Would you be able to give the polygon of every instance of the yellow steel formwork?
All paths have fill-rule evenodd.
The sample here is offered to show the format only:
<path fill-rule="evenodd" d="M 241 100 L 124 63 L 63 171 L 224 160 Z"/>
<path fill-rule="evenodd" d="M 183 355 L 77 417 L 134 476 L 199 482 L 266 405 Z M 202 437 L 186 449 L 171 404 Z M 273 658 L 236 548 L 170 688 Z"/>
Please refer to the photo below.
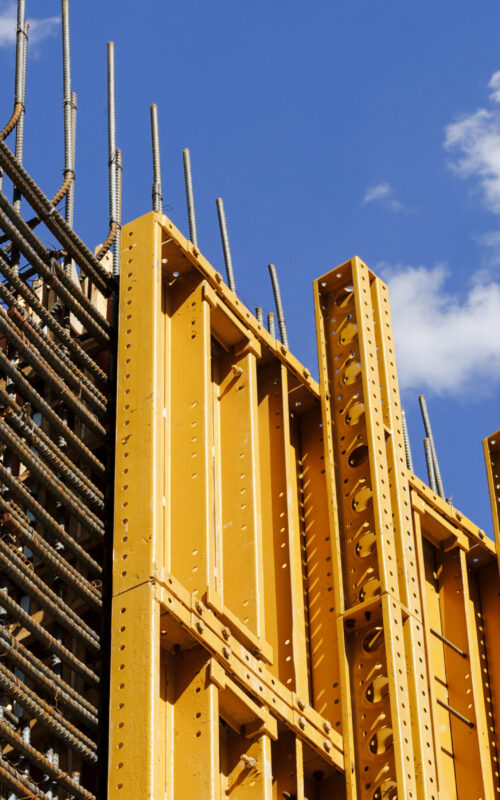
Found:
<path fill-rule="evenodd" d="M 500 699 L 500 655 L 495 637 L 500 613 L 500 587 L 493 546 L 483 533 L 406 470 L 387 289 L 357 257 L 315 282 L 321 384 L 263 327 L 224 284 L 221 277 L 165 216 L 151 213 L 124 227 L 120 292 L 110 718 L 109 799 L 155 799 L 307 800 L 488 799 L 500 795 L 495 729 Z"/>

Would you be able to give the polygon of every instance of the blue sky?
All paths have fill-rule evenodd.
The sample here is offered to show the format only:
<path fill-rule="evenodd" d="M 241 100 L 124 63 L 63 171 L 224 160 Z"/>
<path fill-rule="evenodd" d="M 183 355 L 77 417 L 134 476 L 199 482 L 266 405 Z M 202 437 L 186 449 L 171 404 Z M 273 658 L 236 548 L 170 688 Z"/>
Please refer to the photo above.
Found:
<path fill-rule="evenodd" d="M 164 204 L 175 223 L 187 233 L 181 148 L 191 148 L 200 246 L 213 265 L 223 268 L 214 198 L 224 197 L 238 290 L 250 307 L 274 308 L 266 263 L 274 261 L 279 271 L 292 351 L 315 373 L 317 364 L 311 281 L 356 253 L 390 283 L 400 376 L 417 473 L 425 479 L 421 424 L 417 399 L 421 391 L 427 396 L 446 491 L 455 505 L 491 534 L 491 518 L 480 439 L 500 427 L 500 77 L 500 5 L 494 0 L 472 2 L 384 0 L 235 0 L 163 2 L 71 0 L 73 89 L 78 93 L 76 228 L 91 246 L 103 240 L 107 224 L 106 41 L 116 41 L 118 140 L 124 159 L 124 220 L 133 219 L 151 208 L 150 102 L 159 105 Z M 28 17 L 32 17 L 28 76 L 25 164 L 49 195 L 57 190 L 63 165 L 59 1 L 27 0 Z M 13 2 L 0 0 L 0 102 L 7 119 L 13 103 Z"/>

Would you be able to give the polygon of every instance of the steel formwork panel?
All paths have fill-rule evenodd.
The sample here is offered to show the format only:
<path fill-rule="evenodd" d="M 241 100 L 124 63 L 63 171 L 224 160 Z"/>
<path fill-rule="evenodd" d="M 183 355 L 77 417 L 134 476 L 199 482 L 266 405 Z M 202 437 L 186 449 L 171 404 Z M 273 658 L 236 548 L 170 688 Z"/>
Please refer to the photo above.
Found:
<path fill-rule="evenodd" d="M 315 282 L 321 385 L 259 323 L 224 284 L 220 275 L 163 215 L 152 213 L 128 225 L 123 232 L 118 373 L 110 725 L 109 798 L 192 798 L 358 800 L 466 800 L 498 796 L 498 768 L 495 731 L 500 683 L 494 631 L 500 614 L 495 550 L 481 531 L 406 470 L 387 289 L 359 259 L 353 259 Z"/>

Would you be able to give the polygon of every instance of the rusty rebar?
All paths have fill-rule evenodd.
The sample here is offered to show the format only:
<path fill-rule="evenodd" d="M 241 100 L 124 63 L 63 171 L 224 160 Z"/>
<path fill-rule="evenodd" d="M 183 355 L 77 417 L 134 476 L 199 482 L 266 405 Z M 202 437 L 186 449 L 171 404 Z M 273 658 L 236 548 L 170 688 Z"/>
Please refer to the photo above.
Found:
<path fill-rule="evenodd" d="M 35 784 L 23 773 L 19 772 L 14 766 L 0 755 L 0 776 L 2 781 L 14 792 L 16 796 L 22 800 L 52 800 Z"/>
<path fill-rule="evenodd" d="M 90 763 L 96 763 L 97 759 L 96 752 L 96 744 L 67 720 L 35 693 L 25 685 L 0 662 L 0 686 L 24 708 L 37 719 L 50 729 L 54 736 L 68 744 Z"/>
<path fill-rule="evenodd" d="M 109 385 L 109 378 L 104 372 L 63 326 L 59 324 L 49 310 L 45 308 L 33 291 L 11 268 L 9 262 L 3 261 L 0 254 L 0 272 L 8 283 L 15 289 L 27 304 L 47 327 L 68 349 L 72 354 L 77 362 L 81 364 L 91 372 L 95 379 L 102 385 Z"/>
<path fill-rule="evenodd" d="M 93 685 L 97 687 L 100 683 L 99 676 L 95 673 L 84 663 L 79 659 L 44 628 L 5 592 L 1 596 L 1 604 L 14 619 L 18 622 L 53 653 L 57 654 L 63 662 L 67 664 L 69 668 Z"/>
<path fill-rule="evenodd" d="M 8 741 L 20 752 L 33 763 L 37 765 L 41 768 L 67 790 L 71 791 L 74 795 L 82 800 L 95 800 L 94 796 L 80 785 L 72 781 L 69 775 L 61 770 L 50 761 L 34 747 L 29 744 L 18 734 L 14 731 L 4 722 L 0 719 L 0 731 L 3 737 Z M 0 765 L 4 762 L 2 758 Z"/>
<path fill-rule="evenodd" d="M 0 480 L 19 498 L 22 503 L 44 527 L 46 531 L 56 540 L 64 544 L 68 549 L 80 562 L 84 564 L 95 574 L 100 575 L 102 572 L 102 568 L 89 554 L 85 548 L 69 535 L 66 531 L 46 510 L 33 496 L 25 487 L 22 482 L 15 478 L 9 470 L 0 462 Z"/>
<path fill-rule="evenodd" d="M 99 723 L 97 709 L 60 677 L 54 674 L 52 670 L 35 656 L 4 627 L 0 627 L 0 653 L 4 656 L 13 664 L 20 669 L 35 683 L 42 687 L 44 691 L 51 695 L 54 703 L 62 704 L 89 726 L 96 728 Z"/>
<path fill-rule="evenodd" d="M 6 375 L 10 377 L 14 384 L 18 387 L 19 391 L 47 420 L 51 422 L 57 431 L 71 443 L 71 445 L 86 462 L 97 472 L 103 475 L 105 472 L 105 467 L 74 432 L 66 425 L 52 408 L 31 385 L 20 370 L 13 364 L 9 360 L 0 349 L 0 367 Z"/>
<path fill-rule="evenodd" d="M 49 492 L 59 499 L 64 506 L 82 525 L 86 529 L 100 540 L 104 534 L 104 523 L 88 509 L 64 484 L 46 465 L 30 447 L 26 446 L 23 440 L 9 428 L 7 424 L 0 418 L 0 440 L 7 446 L 30 471 L 33 476 L 41 483 L 48 488 Z"/>
<path fill-rule="evenodd" d="M 220 231 L 226 270 L 228 285 L 231 290 L 236 294 L 236 288 L 233 263 L 230 246 L 223 200 L 222 198 L 217 198 L 216 203 L 218 215 Z"/>
<path fill-rule="evenodd" d="M 84 273 L 107 298 L 113 292 L 112 280 L 89 249 L 72 229 L 67 224 L 61 215 L 26 171 L 16 160 L 5 143 L 0 140 L 0 165 L 14 184 L 19 187 L 25 198 L 53 235 L 57 238 L 61 245 L 74 259 Z"/>
<path fill-rule="evenodd" d="M 3 335 L 15 348 L 18 354 L 23 357 L 26 363 L 30 365 L 37 374 L 41 376 L 46 384 L 52 387 L 56 394 L 60 396 L 67 407 L 71 409 L 78 418 L 83 421 L 98 438 L 105 439 L 108 435 L 108 431 L 76 396 L 61 379 L 58 374 L 47 362 L 37 349 L 30 344 L 22 334 L 4 309 L 0 305 L 0 331 Z"/>
<path fill-rule="evenodd" d="M 188 219 L 190 239 L 193 244 L 198 248 L 198 241 L 196 219 L 194 196 L 193 188 L 192 175 L 190 152 L 189 148 L 183 148 L 183 160 L 185 183 L 186 199 L 187 203 Z"/>
<path fill-rule="evenodd" d="M 54 342 L 48 339 L 26 311 L 13 303 L 8 313 L 9 318 L 13 319 L 18 328 L 35 347 L 57 373 L 66 380 L 82 399 L 93 408 L 97 416 L 102 419 L 106 419 L 107 411 L 107 401 L 97 388 L 67 357 Z M 4 287 L 0 285 L 0 296 L 5 299 Z"/>
<path fill-rule="evenodd" d="M 77 616 L 69 606 L 50 589 L 49 585 L 40 579 L 32 568 L 28 567 L 20 557 L 5 542 L 0 539 L 0 561 L 3 565 L 4 572 L 17 586 L 25 591 L 27 595 L 33 596 L 40 607 L 45 609 L 62 627 L 66 629 L 89 648 L 95 652 L 100 652 L 99 636 L 81 619 Z"/>
<path fill-rule="evenodd" d="M 19 514 L 11 501 L 7 501 L 0 497 L 0 508 L 4 514 L 0 520 L 6 529 L 28 546 L 47 566 L 57 576 L 75 593 L 97 610 L 102 609 L 102 601 L 95 587 L 90 583 L 47 542 L 31 527 L 30 523 Z"/>
<path fill-rule="evenodd" d="M 66 455 L 32 419 L 24 414 L 11 396 L 5 390 L 0 387 L 0 402 L 5 404 L 4 417 L 16 431 L 21 436 L 44 457 L 51 466 L 59 473 L 98 511 L 104 510 L 103 494 L 98 488 L 94 486 L 88 478 Z"/>

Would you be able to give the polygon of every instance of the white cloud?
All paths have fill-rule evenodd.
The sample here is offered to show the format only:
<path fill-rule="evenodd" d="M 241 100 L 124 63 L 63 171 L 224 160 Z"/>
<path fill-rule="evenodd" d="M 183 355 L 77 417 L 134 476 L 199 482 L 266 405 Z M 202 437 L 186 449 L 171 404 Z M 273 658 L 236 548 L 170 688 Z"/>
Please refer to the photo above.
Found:
<path fill-rule="evenodd" d="M 17 3 L 13 0 L 0 2 L 0 48 L 4 48 L 14 46 L 16 39 L 17 17 Z M 29 27 L 29 43 L 33 45 L 39 43 L 46 38 L 54 34 L 60 21 L 60 17 L 47 17 L 49 18 L 28 19 Z"/>
<path fill-rule="evenodd" d="M 492 212 L 500 214 L 500 107 L 493 105 L 491 110 L 481 108 L 449 125 L 445 129 L 445 148 L 456 155 L 455 160 L 450 162 L 450 167 L 463 178 L 476 178 L 486 206 Z M 489 84 L 491 90 L 490 99 L 494 104 L 500 104 L 500 70 L 492 75 Z"/>
<path fill-rule="evenodd" d="M 473 397 L 487 392 L 500 384 L 500 283 L 493 282 L 476 283 L 462 300 L 447 289 L 448 270 L 441 264 L 432 268 L 404 266 L 390 267 L 386 264 L 379 264 L 378 269 L 383 272 L 389 285 L 400 388 L 432 392 L 442 396 L 463 394 L 467 389 Z"/>
<path fill-rule="evenodd" d="M 365 193 L 362 203 L 364 205 L 374 202 L 378 203 L 397 212 L 402 209 L 402 204 L 395 199 L 393 189 L 389 182 L 382 182 L 378 184 L 368 188 Z"/>

